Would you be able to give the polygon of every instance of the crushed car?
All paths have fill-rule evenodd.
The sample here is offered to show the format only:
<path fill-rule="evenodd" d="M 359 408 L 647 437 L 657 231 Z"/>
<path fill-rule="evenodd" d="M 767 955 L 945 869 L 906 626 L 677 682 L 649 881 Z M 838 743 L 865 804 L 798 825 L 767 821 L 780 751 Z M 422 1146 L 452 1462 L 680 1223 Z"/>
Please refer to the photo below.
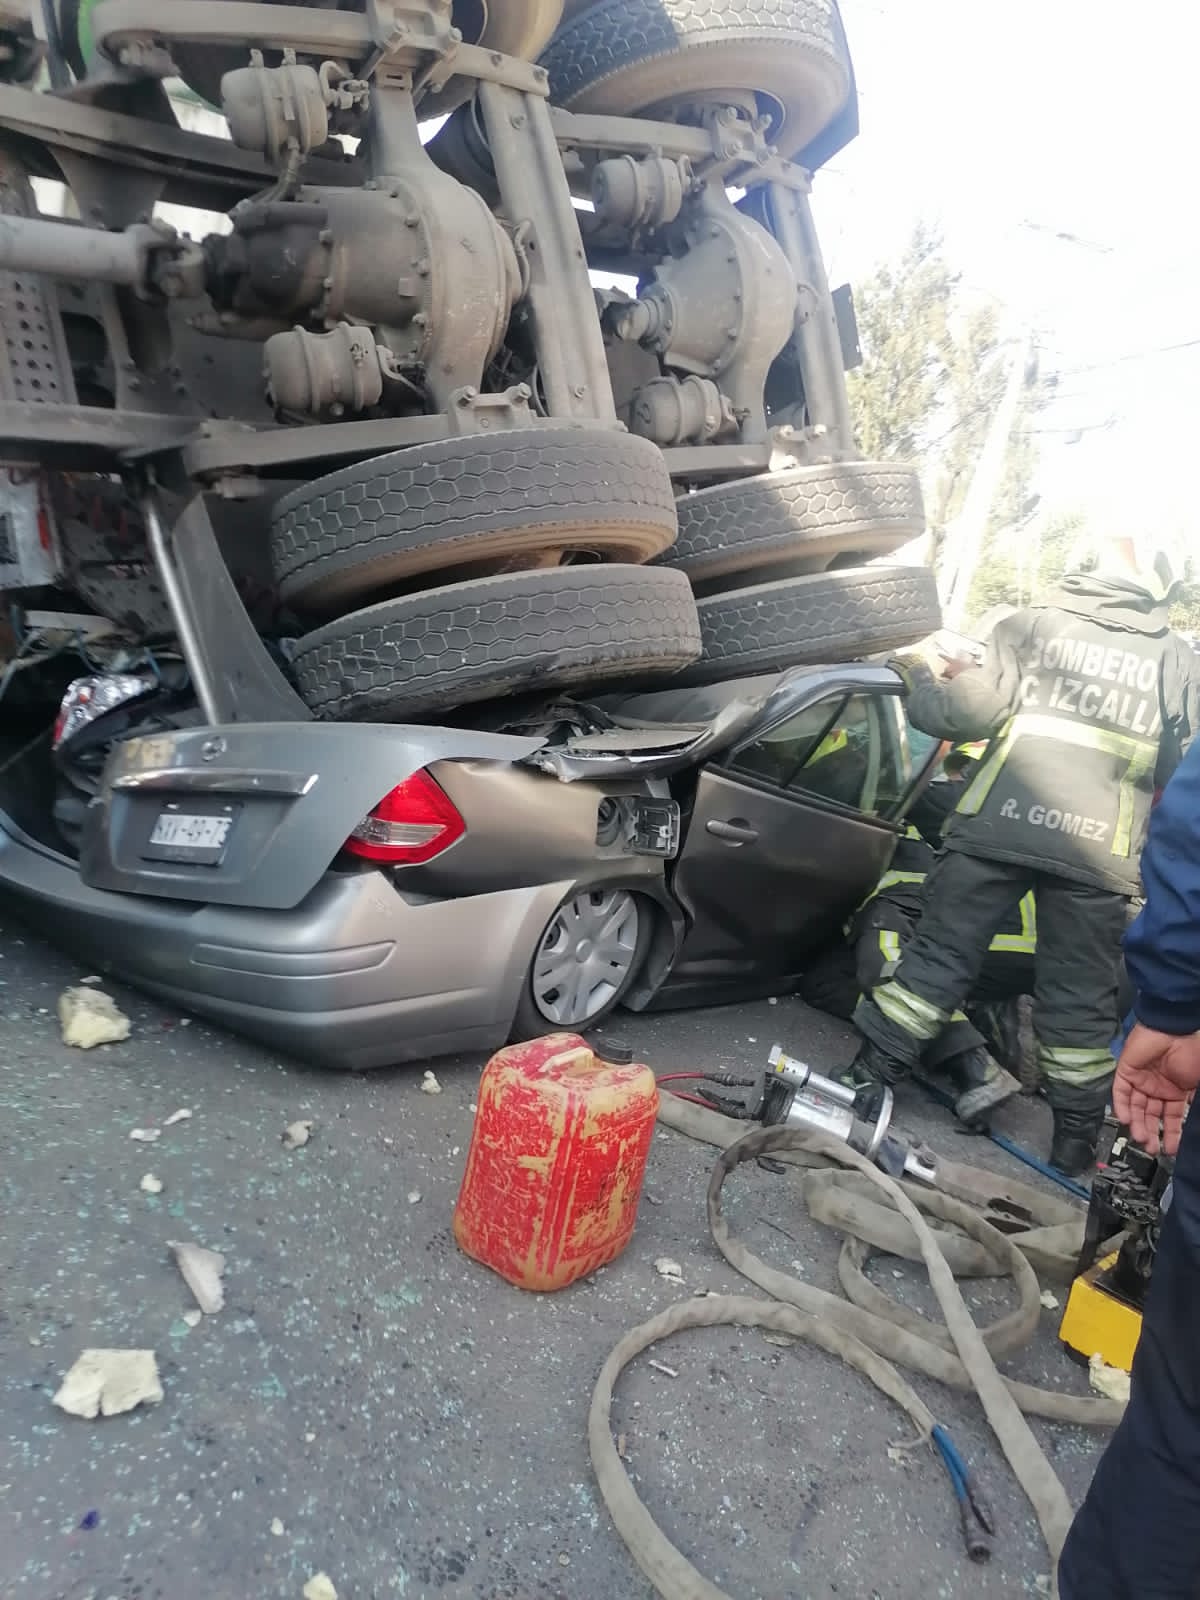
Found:
<path fill-rule="evenodd" d="M 55 732 L 37 738 L 0 767 L 0 896 L 95 967 L 287 1052 L 333 1067 L 365 1068 L 498 1043 L 559 1028 L 589 1029 L 615 1008 L 705 1003 L 791 989 L 806 960 L 876 885 L 939 752 L 909 750 L 900 676 L 887 666 L 863 663 L 798 668 L 722 683 L 516 709 L 495 728 L 328 723 L 176 727 L 175 691 L 129 674 L 72 685 Z"/>

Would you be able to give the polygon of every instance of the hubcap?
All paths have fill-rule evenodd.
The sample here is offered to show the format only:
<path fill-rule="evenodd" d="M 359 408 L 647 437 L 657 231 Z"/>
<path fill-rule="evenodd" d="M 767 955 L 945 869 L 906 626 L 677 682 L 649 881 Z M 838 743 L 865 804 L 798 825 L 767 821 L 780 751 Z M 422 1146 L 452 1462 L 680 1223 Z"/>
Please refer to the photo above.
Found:
<path fill-rule="evenodd" d="M 537 1009 L 549 1022 L 564 1026 L 583 1027 L 610 1003 L 631 973 L 638 943 L 639 915 L 636 898 L 625 890 L 584 892 L 560 907 L 543 936 L 533 965 L 532 992 Z"/>

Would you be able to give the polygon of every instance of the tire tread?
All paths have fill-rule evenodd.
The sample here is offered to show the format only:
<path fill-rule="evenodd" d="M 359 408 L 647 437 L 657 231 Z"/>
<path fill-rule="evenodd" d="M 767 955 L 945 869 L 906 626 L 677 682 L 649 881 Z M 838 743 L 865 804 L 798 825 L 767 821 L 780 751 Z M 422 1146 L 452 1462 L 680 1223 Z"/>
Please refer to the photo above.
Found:
<path fill-rule="evenodd" d="M 293 660 L 300 694 L 319 717 L 334 720 L 403 720 L 509 694 L 655 674 L 671 674 L 700 657 L 701 639 L 695 604 L 685 575 L 664 570 L 616 565 L 562 568 L 484 578 L 383 602 L 325 625 L 300 640 Z"/>
<path fill-rule="evenodd" d="M 683 570 L 696 581 L 742 572 L 793 557 L 827 559 L 860 548 L 864 554 L 884 555 L 919 536 L 926 528 L 920 482 L 914 470 L 895 463 L 849 462 L 794 468 L 717 485 L 680 498 L 677 504 L 679 532 L 675 545 L 660 559 L 663 564 Z"/>
<path fill-rule="evenodd" d="M 677 684 L 707 684 L 799 666 L 845 661 L 912 645 L 938 629 L 941 619 L 935 578 L 929 569 L 881 566 L 806 575 L 717 595 L 697 601 L 704 649 L 701 660 L 678 675 Z"/>
<path fill-rule="evenodd" d="M 283 597 L 294 603 L 320 602 L 322 596 L 353 599 L 387 584 L 389 563 L 407 576 L 449 569 L 464 562 L 499 557 L 512 548 L 554 544 L 599 549 L 625 560 L 644 560 L 669 548 L 678 529 L 673 490 L 661 453 L 648 441 L 613 430 L 545 428 L 449 439 L 356 463 L 289 493 L 275 506 L 270 552 Z"/>

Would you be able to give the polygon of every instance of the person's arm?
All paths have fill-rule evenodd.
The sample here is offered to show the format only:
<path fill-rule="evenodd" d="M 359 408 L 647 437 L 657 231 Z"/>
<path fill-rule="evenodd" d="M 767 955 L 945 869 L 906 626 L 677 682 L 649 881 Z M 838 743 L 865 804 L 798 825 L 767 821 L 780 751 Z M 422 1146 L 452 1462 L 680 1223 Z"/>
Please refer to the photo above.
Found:
<path fill-rule="evenodd" d="M 1170 1155 L 1177 1149 L 1190 1098 L 1200 1084 L 1200 742 L 1195 742 L 1165 791 L 1153 817 L 1141 865 L 1147 905 L 1125 939 L 1126 964 L 1138 992 L 1134 1010 L 1138 1020 L 1122 1051 L 1113 1090 L 1114 1109 L 1136 1141 L 1154 1153 L 1162 1145 Z"/>
<path fill-rule="evenodd" d="M 936 738 L 964 742 L 990 738 L 1000 731 L 1017 706 L 1021 676 L 1019 652 L 1029 629 L 1026 615 L 1019 613 L 1001 622 L 991 636 L 984 661 L 979 667 L 967 667 L 948 680 L 937 680 L 924 664 L 903 663 L 902 669 L 908 691 L 905 707 L 910 723 L 920 731 Z"/>
<path fill-rule="evenodd" d="M 1127 967 L 1139 994 L 1135 1012 L 1142 1023 L 1161 1032 L 1180 1034 L 1200 1031 L 1200 743 L 1193 743 L 1188 755 L 1171 780 L 1153 814 L 1140 868 L 1146 892 L 1146 907 L 1126 936 L 1125 946 Z"/>
<path fill-rule="evenodd" d="M 1200 734 L 1200 656 L 1180 635 L 1172 635 L 1165 653 L 1162 687 L 1164 730 L 1157 777 L 1161 787 L 1168 780 Z"/>

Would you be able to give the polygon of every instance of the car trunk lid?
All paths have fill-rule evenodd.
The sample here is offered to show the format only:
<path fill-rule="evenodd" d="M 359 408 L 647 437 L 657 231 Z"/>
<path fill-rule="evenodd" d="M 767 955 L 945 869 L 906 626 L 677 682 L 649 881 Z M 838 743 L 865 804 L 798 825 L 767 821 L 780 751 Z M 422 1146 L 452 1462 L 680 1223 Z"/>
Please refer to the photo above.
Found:
<path fill-rule="evenodd" d="M 508 763 L 528 758 L 543 740 L 436 727 L 371 724 L 267 723 L 182 730 L 123 741 L 112 753 L 84 829 L 80 871 L 84 882 L 95 888 L 219 904 L 286 910 L 300 903 L 334 862 L 350 834 L 393 787 L 432 762 L 461 759 Z"/>

